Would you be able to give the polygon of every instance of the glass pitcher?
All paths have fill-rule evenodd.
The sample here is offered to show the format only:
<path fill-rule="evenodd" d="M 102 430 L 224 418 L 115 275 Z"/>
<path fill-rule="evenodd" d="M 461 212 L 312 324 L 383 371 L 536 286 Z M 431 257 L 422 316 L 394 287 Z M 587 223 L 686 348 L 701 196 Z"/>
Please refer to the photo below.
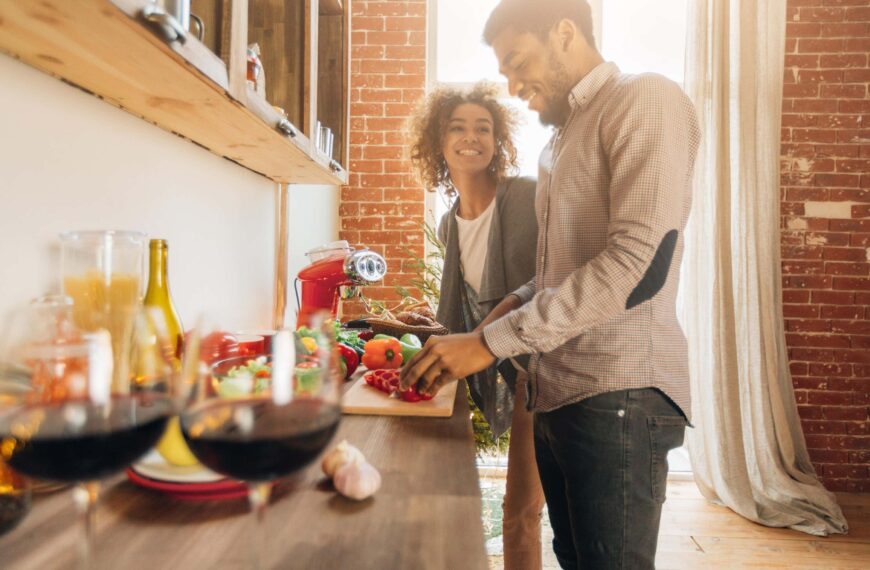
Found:
<path fill-rule="evenodd" d="M 141 306 L 145 277 L 144 264 L 146 248 L 148 241 L 146 234 L 132 231 L 76 231 L 61 234 L 62 285 L 64 293 L 73 300 L 73 321 L 78 328 L 85 332 L 108 331 L 111 339 L 114 366 L 113 375 L 113 386 L 120 388 L 125 385 L 124 379 L 128 378 L 127 358 L 121 358 L 126 352 L 134 320 Z"/>

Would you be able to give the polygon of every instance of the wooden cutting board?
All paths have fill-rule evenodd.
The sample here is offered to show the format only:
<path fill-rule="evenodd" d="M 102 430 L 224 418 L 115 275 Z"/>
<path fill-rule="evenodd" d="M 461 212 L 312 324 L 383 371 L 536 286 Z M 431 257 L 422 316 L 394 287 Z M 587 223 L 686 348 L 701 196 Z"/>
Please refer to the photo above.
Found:
<path fill-rule="evenodd" d="M 367 385 L 363 378 L 359 377 L 345 393 L 342 402 L 342 411 L 347 414 L 371 415 L 446 417 L 452 416 L 458 382 L 452 382 L 447 386 L 441 389 L 432 400 L 409 403 L 388 395 Z"/>

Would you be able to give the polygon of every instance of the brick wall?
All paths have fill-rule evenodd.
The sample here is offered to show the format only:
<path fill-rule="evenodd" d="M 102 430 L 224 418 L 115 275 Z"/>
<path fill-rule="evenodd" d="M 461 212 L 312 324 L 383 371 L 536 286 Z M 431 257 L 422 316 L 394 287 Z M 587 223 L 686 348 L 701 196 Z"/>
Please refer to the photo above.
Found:
<path fill-rule="evenodd" d="M 870 61 L 870 7 L 867 0 L 788 0 L 782 143 L 782 253 L 784 313 L 793 379 L 806 439 L 812 460 L 826 487 L 836 491 L 870 491 L 870 420 L 870 226 Z"/>
<path fill-rule="evenodd" d="M 870 491 L 870 197 L 870 60 L 870 7 L 867 0 L 789 0 L 782 139 L 782 234 L 784 311 L 791 368 L 808 447 L 819 475 L 830 490 Z M 391 270 L 383 286 L 366 288 L 368 296 L 383 301 L 397 301 L 394 285 L 409 283 L 407 248 L 419 257 L 423 252 L 424 197 L 403 157 L 406 145 L 401 129 L 413 103 L 424 93 L 426 69 L 426 0 L 353 0 L 351 139 L 351 176 L 349 186 L 342 189 L 341 238 L 368 246 L 386 255 Z M 359 304 L 345 302 L 345 316 L 362 314 Z"/>
<path fill-rule="evenodd" d="M 350 177 L 348 186 L 342 189 L 340 212 L 341 224 L 340 239 L 368 247 L 385 255 L 390 270 L 382 286 L 364 288 L 369 298 L 395 304 L 400 298 L 395 289 L 395 285 L 407 285 L 412 277 L 406 265 L 410 255 L 423 256 L 424 191 L 417 185 L 409 165 L 404 158 L 407 146 L 403 127 L 413 105 L 424 93 L 426 81 L 426 0 L 352 0 Z M 345 316 L 362 315 L 360 303 L 346 302 L 343 307 Z"/>

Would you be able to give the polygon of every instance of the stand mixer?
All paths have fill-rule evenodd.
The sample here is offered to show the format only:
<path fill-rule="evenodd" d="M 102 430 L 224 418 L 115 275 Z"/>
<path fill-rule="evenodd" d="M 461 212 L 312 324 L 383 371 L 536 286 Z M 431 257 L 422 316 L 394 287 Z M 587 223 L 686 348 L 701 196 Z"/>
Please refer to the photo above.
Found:
<path fill-rule="evenodd" d="M 354 250 L 348 246 L 346 241 L 313 250 L 307 254 L 313 262 L 300 271 L 297 277 L 301 284 L 301 299 L 297 321 L 297 327 L 308 323 L 312 314 L 321 311 L 329 311 L 332 317 L 336 316 L 340 294 L 340 287 L 366 285 L 382 280 L 387 271 L 386 262 L 382 256 L 367 249 Z"/>

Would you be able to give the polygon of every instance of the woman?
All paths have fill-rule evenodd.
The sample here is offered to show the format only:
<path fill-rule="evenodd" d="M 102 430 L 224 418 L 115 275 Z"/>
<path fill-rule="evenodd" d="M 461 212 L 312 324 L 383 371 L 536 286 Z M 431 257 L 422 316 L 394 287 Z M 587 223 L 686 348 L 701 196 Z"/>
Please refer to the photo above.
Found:
<path fill-rule="evenodd" d="M 479 83 L 468 92 L 443 87 L 433 92 L 412 119 L 411 159 L 425 187 L 430 191 L 440 188 L 454 200 L 450 211 L 443 216 L 438 228 L 438 236 L 446 248 L 439 303 L 436 319 L 453 333 L 473 331 L 503 298 L 534 277 L 537 233 L 534 204 L 535 180 L 507 176 L 516 166 L 516 151 L 512 138 L 516 122 L 511 112 L 497 101 L 495 88 Z M 525 374 L 517 369 L 521 364 L 506 361 L 497 366 L 505 381 L 497 377 L 496 366 L 467 379 L 472 397 L 489 423 L 496 439 L 507 429 L 511 428 L 503 524 L 505 569 L 535 570 L 541 568 L 540 517 L 544 499 L 535 461 L 531 413 L 526 410 Z"/>

